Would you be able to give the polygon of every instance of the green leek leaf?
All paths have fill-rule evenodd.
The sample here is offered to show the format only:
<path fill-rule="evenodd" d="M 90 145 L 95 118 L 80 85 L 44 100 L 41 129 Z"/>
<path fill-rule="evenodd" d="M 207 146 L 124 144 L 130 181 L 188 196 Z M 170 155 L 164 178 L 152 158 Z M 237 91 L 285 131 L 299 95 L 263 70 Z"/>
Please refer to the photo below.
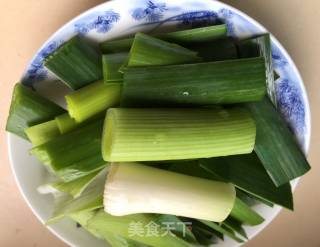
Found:
<path fill-rule="evenodd" d="M 27 140 L 27 136 L 25 133 L 25 129 L 32 126 L 51 120 L 56 116 L 65 112 L 65 110 L 59 106 L 45 98 L 41 96 L 34 91 L 18 82 L 14 88 L 10 109 L 9 115 L 6 126 L 6 130 L 23 138 Z"/>
<path fill-rule="evenodd" d="M 289 209 L 293 209 L 293 202 L 291 188 L 290 184 L 285 184 L 280 187 L 276 187 L 272 181 L 255 153 L 252 154 L 223 157 L 208 159 L 204 159 L 200 160 L 200 165 L 208 171 L 214 174 L 224 180 L 232 183 L 238 188 L 265 200 L 280 205 Z"/>
<path fill-rule="evenodd" d="M 170 42 L 176 43 L 182 45 L 190 43 L 195 43 L 206 42 L 216 40 L 227 36 L 227 27 L 224 23 L 220 25 L 217 25 L 205 27 L 197 28 L 186 30 L 167 33 L 155 34 L 154 37 Z M 106 41 L 100 44 L 100 48 L 103 53 L 109 53 L 128 52 L 131 47 L 133 42 L 133 38 L 128 38 L 124 39 L 110 41 Z"/>
<path fill-rule="evenodd" d="M 203 106 L 215 104 L 225 104 L 258 101 L 264 97 L 266 89 L 266 83 L 265 62 L 263 58 L 254 58 L 203 63 L 160 66 L 152 66 L 139 68 L 127 67 L 124 72 L 124 82 L 121 101 L 121 106 L 136 107 L 165 106 L 170 107 L 183 105 L 192 106 Z"/>
<path fill-rule="evenodd" d="M 48 56 L 45 60 L 45 66 L 59 78 L 68 86 L 72 89 L 76 90 L 92 82 L 102 79 L 102 66 L 101 57 L 99 53 L 90 45 L 82 38 L 75 36 L 68 41 L 59 48 L 52 54 Z"/>
<path fill-rule="evenodd" d="M 128 59 L 127 66 L 132 67 L 163 65 L 177 64 L 194 62 L 201 61 L 196 52 L 190 50 L 176 44 L 167 42 L 147 35 L 142 33 L 137 33 L 135 36 L 134 41 L 130 50 Z"/>
<path fill-rule="evenodd" d="M 255 120 L 257 128 L 257 134 L 255 146 L 255 151 L 261 162 L 276 186 L 280 186 L 289 182 L 294 179 L 303 175 L 310 170 L 311 167 L 297 143 L 296 139 L 279 113 L 278 113 L 269 99 L 267 98 L 259 102 L 248 104 L 248 107 L 251 111 L 252 115 Z"/>

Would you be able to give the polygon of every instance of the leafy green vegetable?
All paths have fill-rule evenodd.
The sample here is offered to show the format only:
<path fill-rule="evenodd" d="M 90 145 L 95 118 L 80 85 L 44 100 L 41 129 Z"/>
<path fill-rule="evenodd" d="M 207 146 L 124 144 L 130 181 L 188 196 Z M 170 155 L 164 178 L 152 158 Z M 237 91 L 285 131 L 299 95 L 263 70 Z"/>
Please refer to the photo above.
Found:
<path fill-rule="evenodd" d="M 223 157 L 208 159 L 204 159 L 200 160 L 200 165 L 208 171 L 214 174 L 224 180 L 232 183 L 237 187 L 255 196 L 271 202 L 285 207 L 289 209 L 293 209 L 293 202 L 291 188 L 290 184 L 285 184 L 280 187 L 276 187 L 272 181 L 255 153 L 252 154 Z"/>
<path fill-rule="evenodd" d="M 101 151 L 102 120 L 97 121 L 82 127 L 72 132 L 60 136 L 44 144 L 38 146 L 32 149 L 31 153 L 37 157 L 43 164 L 50 166 L 55 173 L 65 181 L 69 181 L 87 175 L 100 169 L 106 165 L 102 158 Z"/>
<path fill-rule="evenodd" d="M 230 214 L 231 217 L 243 223 L 243 224 L 252 225 L 252 226 L 261 224 L 264 220 L 261 216 L 252 209 L 245 203 L 240 199 L 238 198 L 237 197 L 233 208 Z"/>
<path fill-rule="evenodd" d="M 101 57 L 99 53 L 90 45 L 83 39 L 78 36 L 75 36 L 68 41 L 59 48 L 52 54 L 48 56 L 45 60 L 45 66 L 64 82 L 66 85 L 75 90 L 87 85 L 92 82 L 102 79 L 102 66 Z"/>
<path fill-rule="evenodd" d="M 110 215 L 106 213 L 101 209 L 89 222 L 88 227 L 95 230 L 99 232 L 100 235 L 105 236 L 105 234 L 114 233 L 129 239 L 153 246 L 166 247 L 170 246 L 181 247 L 192 247 L 189 243 L 177 237 L 170 234 L 166 234 L 165 230 L 160 228 L 158 230 L 158 236 L 149 236 L 145 233 L 146 234 L 135 234 L 129 230 L 134 226 L 140 226 L 144 232 L 145 228 L 156 222 L 157 215 L 145 214 L 137 214 L 119 217 Z"/>
<path fill-rule="evenodd" d="M 245 40 L 240 41 L 238 44 L 238 48 L 239 56 L 242 58 L 247 58 L 260 56 L 264 57 L 266 62 L 267 88 L 268 94 L 270 98 L 271 98 L 274 105 L 276 105 L 276 87 L 275 83 L 273 65 L 272 60 L 272 56 L 271 43 L 270 34 L 263 34 L 263 35 Z"/>
<path fill-rule="evenodd" d="M 155 34 L 154 37 L 170 42 L 176 43 L 182 45 L 190 43 L 195 43 L 206 42 L 216 40 L 227 36 L 227 27 L 225 24 L 211 26 L 192 29 L 186 30 L 167 33 Z M 131 47 L 133 42 L 133 38 L 127 38 L 125 39 L 116 40 L 110 41 L 106 41 L 100 44 L 100 48 L 103 53 L 107 53 L 128 52 Z"/>
<path fill-rule="evenodd" d="M 14 88 L 10 109 L 9 115 L 6 126 L 6 130 L 23 138 L 27 140 L 27 136 L 25 133 L 25 129 L 32 126 L 48 121 L 54 118 L 56 116 L 66 111 L 59 106 L 49 100 L 44 98 L 29 88 L 25 86 L 20 83 L 17 83 Z"/>
<path fill-rule="evenodd" d="M 77 213 L 85 211 L 88 212 L 103 207 L 103 194 L 104 186 L 106 178 L 106 173 L 104 172 L 99 174 L 87 187 L 82 193 L 79 197 L 75 198 L 68 196 L 64 196 L 61 198 L 57 198 L 56 203 L 53 214 L 48 220 L 45 224 L 51 224 L 55 223 L 64 217 L 71 216 Z"/>
<path fill-rule="evenodd" d="M 203 60 L 208 62 L 217 61 L 221 61 L 233 59 L 237 59 L 238 58 L 237 49 L 235 43 L 230 39 L 224 38 L 226 39 L 220 39 L 212 41 L 201 43 L 197 43 L 185 46 L 188 48 L 197 52 L 198 52 L 198 56 L 199 56 L 204 59 Z"/>
<path fill-rule="evenodd" d="M 105 168 L 103 171 L 99 170 L 82 177 L 79 178 L 68 182 L 61 181 L 53 182 L 51 185 L 52 187 L 61 192 L 63 192 L 69 194 L 75 198 L 79 197 L 81 194 L 91 183 L 93 181 L 98 177 L 96 176 L 101 176 L 101 173 L 105 174 Z"/>
<path fill-rule="evenodd" d="M 124 72 L 124 82 L 121 101 L 122 106 L 148 107 L 153 106 L 167 106 L 171 107 L 179 105 L 198 106 L 217 104 L 227 104 L 256 101 L 260 100 L 265 96 L 266 86 L 265 62 L 263 58 L 258 58 L 244 59 L 192 64 L 173 65 L 163 66 L 152 66 L 140 68 L 133 68 L 127 67 Z"/>
<path fill-rule="evenodd" d="M 167 42 L 147 35 L 142 33 L 136 33 L 132 46 L 130 50 L 128 59 L 127 66 L 132 67 L 137 67 L 153 65 L 165 65 L 185 63 L 196 62 L 201 60 L 197 55 L 197 53 L 176 44 Z"/>
<path fill-rule="evenodd" d="M 247 104 L 256 123 L 257 129 L 257 134 L 255 147 L 255 151 L 261 162 L 276 186 L 281 186 L 296 178 L 301 176 L 310 170 L 310 166 L 301 149 L 300 149 L 294 136 L 289 129 L 284 120 L 276 110 L 269 99 L 267 98 L 259 102 Z"/>

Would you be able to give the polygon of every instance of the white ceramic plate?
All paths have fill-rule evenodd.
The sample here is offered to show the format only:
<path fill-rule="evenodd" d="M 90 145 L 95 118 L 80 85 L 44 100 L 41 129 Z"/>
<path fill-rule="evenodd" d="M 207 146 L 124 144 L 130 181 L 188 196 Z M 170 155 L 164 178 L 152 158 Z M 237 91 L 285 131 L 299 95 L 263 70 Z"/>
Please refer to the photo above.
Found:
<path fill-rule="evenodd" d="M 51 53 L 65 41 L 78 33 L 96 43 L 102 41 L 132 34 L 138 31 L 146 32 L 157 29 L 175 28 L 179 29 L 205 24 L 213 23 L 219 19 L 223 21 L 228 25 L 229 35 L 238 38 L 246 37 L 267 32 L 265 28 L 245 14 L 227 5 L 217 1 L 207 0 L 114 0 L 100 5 L 87 11 L 66 24 L 54 34 L 47 41 L 38 51 L 28 66 L 21 80 L 24 84 L 32 86 L 42 94 L 63 105 L 63 95 L 68 91 L 62 83 L 57 82 L 55 77 L 43 67 L 43 59 Z M 276 90 L 277 102 L 279 109 L 294 132 L 304 152 L 308 150 L 310 139 L 310 114 L 308 101 L 301 77 L 292 60 L 284 49 L 276 39 L 272 36 L 272 51 L 274 66 L 280 77 L 276 82 Z M 13 172 L 21 192 L 26 201 L 36 216 L 43 222 L 49 217 L 52 211 L 53 199 L 50 195 L 44 196 L 37 193 L 37 187 L 47 182 L 48 174 L 42 165 L 33 157 L 29 155 L 28 150 L 32 147 L 29 143 L 15 136 L 8 134 L 9 154 Z M 94 238 L 70 221 L 64 220 L 58 224 L 48 227 L 54 234 L 69 245 L 82 247 L 93 246 L 105 246 L 105 243 Z M 280 211 L 280 207 L 270 208 L 261 204 L 255 208 L 266 220 L 259 226 L 246 228 L 250 240 L 273 220 Z M 228 239 L 220 246 L 235 246 L 238 244 Z"/>

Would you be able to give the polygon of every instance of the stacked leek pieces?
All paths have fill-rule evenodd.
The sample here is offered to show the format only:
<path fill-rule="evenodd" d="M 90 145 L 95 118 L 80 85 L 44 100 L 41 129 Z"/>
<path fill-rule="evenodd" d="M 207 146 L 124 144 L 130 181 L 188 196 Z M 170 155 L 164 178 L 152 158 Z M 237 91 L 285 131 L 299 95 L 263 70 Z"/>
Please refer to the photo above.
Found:
<path fill-rule="evenodd" d="M 244 227 L 260 225 L 265 220 L 252 207 L 260 203 L 271 207 L 276 204 L 293 211 L 293 202 L 290 181 L 305 174 L 310 168 L 293 135 L 276 109 L 274 71 L 272 65 L 270 38 L 268 34 L 237 42 L 227 37 L 227 26 L 222 24 L 214 26 L 154 35 L 138 33 L 132 38 L 103 42 L 100 46 L 100 51 L 78 36 L 72 38 L 44 60 L 45 66 L 74 91 L 65 97 L 67 104 L 67 111 L 21 84 L 15 86 L 6 130 L 30 141 L 34 145 L 30 153 L 35 156 L 57 177 L 56 181 L 39 187 L 41 193 L 53 192 L 57 201 L 54 212 L 48 223 L 54 223 L 64 217 L 73 219 L 98 238 L 106 240 L 113 246 L 207 246 L 226 237 L 242 243 L 247 237 Z M 129 234 L 128 230 L 133 222 L 139 222 L 144 228 L 152 222 L 159 226 L 165 222 L 171 222 L 170 234 L 165 234 L 163 227 L 158 228 L 158 235 Z M 191 222 L 192 228 L 186 228 L 186 222 Z"/>

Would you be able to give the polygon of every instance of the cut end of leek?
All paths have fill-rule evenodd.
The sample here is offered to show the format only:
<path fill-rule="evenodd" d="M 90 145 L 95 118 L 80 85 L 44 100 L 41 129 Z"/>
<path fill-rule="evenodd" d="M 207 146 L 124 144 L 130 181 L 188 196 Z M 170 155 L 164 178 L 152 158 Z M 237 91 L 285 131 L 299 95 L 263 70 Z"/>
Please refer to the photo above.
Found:
<path fill-rule="evenodd" d="M 110 170 L 105 187 L 104 196 L 104 210 L 114 216 L 122 216 L 140 213 L 152 213 L 167 214 L 220 222 L 226 219 L 230 213 L 234 205 L 236 194 L 235 188 L 232 184 L 203 179 L 163 170 L 135 163 L 113 163 Z"/>
<path fill-rule="evenodd" d="M 51 140 L 60 135 L 60 132 L 58 128 L 57 123 L 55 120 L 50 120 L 52 121 L 45 122 L 25 129 L 25 132 L 31 142 L 34 146 L 37 146 L 45 143 Z"/>
<path fill-rule="evenodd" d="M 65 96 L 69 113 L 72 118 L 74 118 L 76 122 L 80 123 L 85 121 L 92 117 L 96 116 L 110 107 L 113 107 L 119 104 L 120 99 L 121 87 L 121 83 L 112 83 L 106 84 L 102 81 L 98 81 L 85 87 L 70 94 Z"/>

